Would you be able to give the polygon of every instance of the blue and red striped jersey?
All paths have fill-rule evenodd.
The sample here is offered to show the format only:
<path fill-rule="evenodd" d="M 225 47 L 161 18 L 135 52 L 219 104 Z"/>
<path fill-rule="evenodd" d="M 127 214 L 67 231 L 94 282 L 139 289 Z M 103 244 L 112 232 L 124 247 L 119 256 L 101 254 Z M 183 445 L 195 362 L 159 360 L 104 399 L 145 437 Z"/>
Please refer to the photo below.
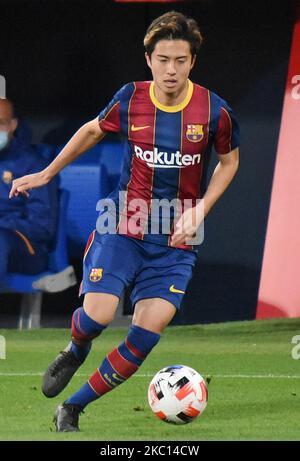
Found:
<path fill-rule="evenodd" d="M 150 81 L 128 83 L 119 90 L 108 105 L 99 115 L 99 126 L 103 132 L 117 132 L 125 137 L 126 151 L 118 190 L 112 197 L 118 206 L 119 192 L 124 192 L 125 202 L 117 216 L 117 231 L 132 237 L 160 244 L 169 245 L 172 226 L 169 233 L 164 233 L 162 226 L 163 216 L 160 208 L 157 215 L 160 227 L 158 232 L 150 232 L 156 218 L 150 217 L 154 202 L 165 200 L 171 202 L 174 198 L 181 201 L 189 199 L 194 205 L 200 197 L 200 186 L 204 163 L 213 146 L 218 154 L 225 155 L 239 146 L 239 130 L 235 115 L 227 103 L 213 92 L 188 80 L 188 93 L 183 102 L 175 106 L 164 106 L 156 98 L 154 92 L 154 83 Z M 139 221 L 139 231 L 132 232 L 129 222 L 135 215 Z M 141 199 L 144 207 L 139 214 L 131 204 L 135 204 Z M 178 248 L 193 249 L 190 245 L 182 245 Z M 175 217 L 171 211 L 171 221 Z"/>

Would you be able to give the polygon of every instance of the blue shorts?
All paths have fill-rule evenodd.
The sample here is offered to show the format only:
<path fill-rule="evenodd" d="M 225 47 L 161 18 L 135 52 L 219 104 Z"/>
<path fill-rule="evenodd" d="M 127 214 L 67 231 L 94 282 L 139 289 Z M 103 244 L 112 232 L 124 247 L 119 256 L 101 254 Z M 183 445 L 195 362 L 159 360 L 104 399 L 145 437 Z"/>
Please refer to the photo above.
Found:
<path fill-rule="evenodd" d="M 139 300 L 149 298 L 162 298 L 170 302 L 179 310 L 180 306 L 198 256 L 195 252 L 154 244 L 118 234 L 107 234 L 101 235 L 94 231 L 90 238 L 85 251 L 83 266 L 83 279 L 81 289 L 81 294 L 92 292 L 109 293 L 120 297 L 125 288 L 133 284 L 133 289 L 131 295 L 131 300 L 134 306 Z"/>

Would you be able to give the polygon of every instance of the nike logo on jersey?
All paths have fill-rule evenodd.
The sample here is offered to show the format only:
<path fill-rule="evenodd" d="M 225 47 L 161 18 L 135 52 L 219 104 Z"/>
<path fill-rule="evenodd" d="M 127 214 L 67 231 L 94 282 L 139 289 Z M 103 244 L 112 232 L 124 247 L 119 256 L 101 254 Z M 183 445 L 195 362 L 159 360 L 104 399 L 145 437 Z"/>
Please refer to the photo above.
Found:
<path fill-rule="evenodd" d="M 175 288 L 173 284 L 170 288 L 169 287 L 170 292 L 174 293 L 178 293 L 185 294 L 185 291 L 180 290 Z"/>
<path fill-rule="evenodd" d="M 140 126 L 138 127 L 133 124 L 132 123 L 131 130 L 131 131 L 135 132 L 136 131 L 144 130 L 145 129 L 150 128 L 150 126 Z"/>

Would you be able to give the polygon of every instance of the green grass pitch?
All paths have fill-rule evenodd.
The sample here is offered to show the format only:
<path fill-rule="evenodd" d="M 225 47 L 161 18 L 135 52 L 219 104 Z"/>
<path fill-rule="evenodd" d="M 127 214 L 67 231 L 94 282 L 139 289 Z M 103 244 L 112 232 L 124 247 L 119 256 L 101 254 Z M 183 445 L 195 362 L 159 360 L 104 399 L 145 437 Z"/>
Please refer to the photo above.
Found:
<path fill-rule="evenodd" d="M 127 382 L 87 407 L 80 419 L 81 433 L 56 433 L 52 420 L 55 408 L 83 384 L 109 351 L 123 340 L 126 334 L 127 328 L 108 329 L 95 342 L 88 359 L 61 395 L 53 399 L 48 399 L 43 396 L 40 389 L 42 374 L 50 362 L 69 342 L 69 330 L 45 329 L 32 331 L 0 330 L 0 334 L 6 339 L 6 359 L 0 360 L 0 440 L 45 440 L 164 441 L 239 440 L 300 440 L 300 361 L 292 358 L 292 338 L 300 333 L 300 319 L 281 319 L 270 321 L 252 321 L 205 325 L 170 327 L 166 329 L 159 344 L 133 377 Z M 180 363 L 193 367 L 205 377 L 211 376 L 208 405 L 204 413 L 191 424 L 176 426 L 162 422 L 151 412 L 147 402 L 147 389 L 152 376 L 164 366 Z"/>

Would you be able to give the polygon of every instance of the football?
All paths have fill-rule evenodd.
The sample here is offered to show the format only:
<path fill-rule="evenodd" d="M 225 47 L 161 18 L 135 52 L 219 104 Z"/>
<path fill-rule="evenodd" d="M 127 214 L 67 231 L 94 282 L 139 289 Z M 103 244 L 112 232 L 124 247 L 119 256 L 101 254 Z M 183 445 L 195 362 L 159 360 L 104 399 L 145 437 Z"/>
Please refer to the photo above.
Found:
<path fill-rule="evenodd" d="M 156 416 L 167 423 L 180 424 L 186 424 L 191 422 L 201 415 L 207 406 L 208 396 L 207 384 L 204 378 L 195 370 L 185 365 L 172 365 L 162 369 L 154 376 L 149 385 L 148 392 L 148 400 L 150 407 Z"/>

